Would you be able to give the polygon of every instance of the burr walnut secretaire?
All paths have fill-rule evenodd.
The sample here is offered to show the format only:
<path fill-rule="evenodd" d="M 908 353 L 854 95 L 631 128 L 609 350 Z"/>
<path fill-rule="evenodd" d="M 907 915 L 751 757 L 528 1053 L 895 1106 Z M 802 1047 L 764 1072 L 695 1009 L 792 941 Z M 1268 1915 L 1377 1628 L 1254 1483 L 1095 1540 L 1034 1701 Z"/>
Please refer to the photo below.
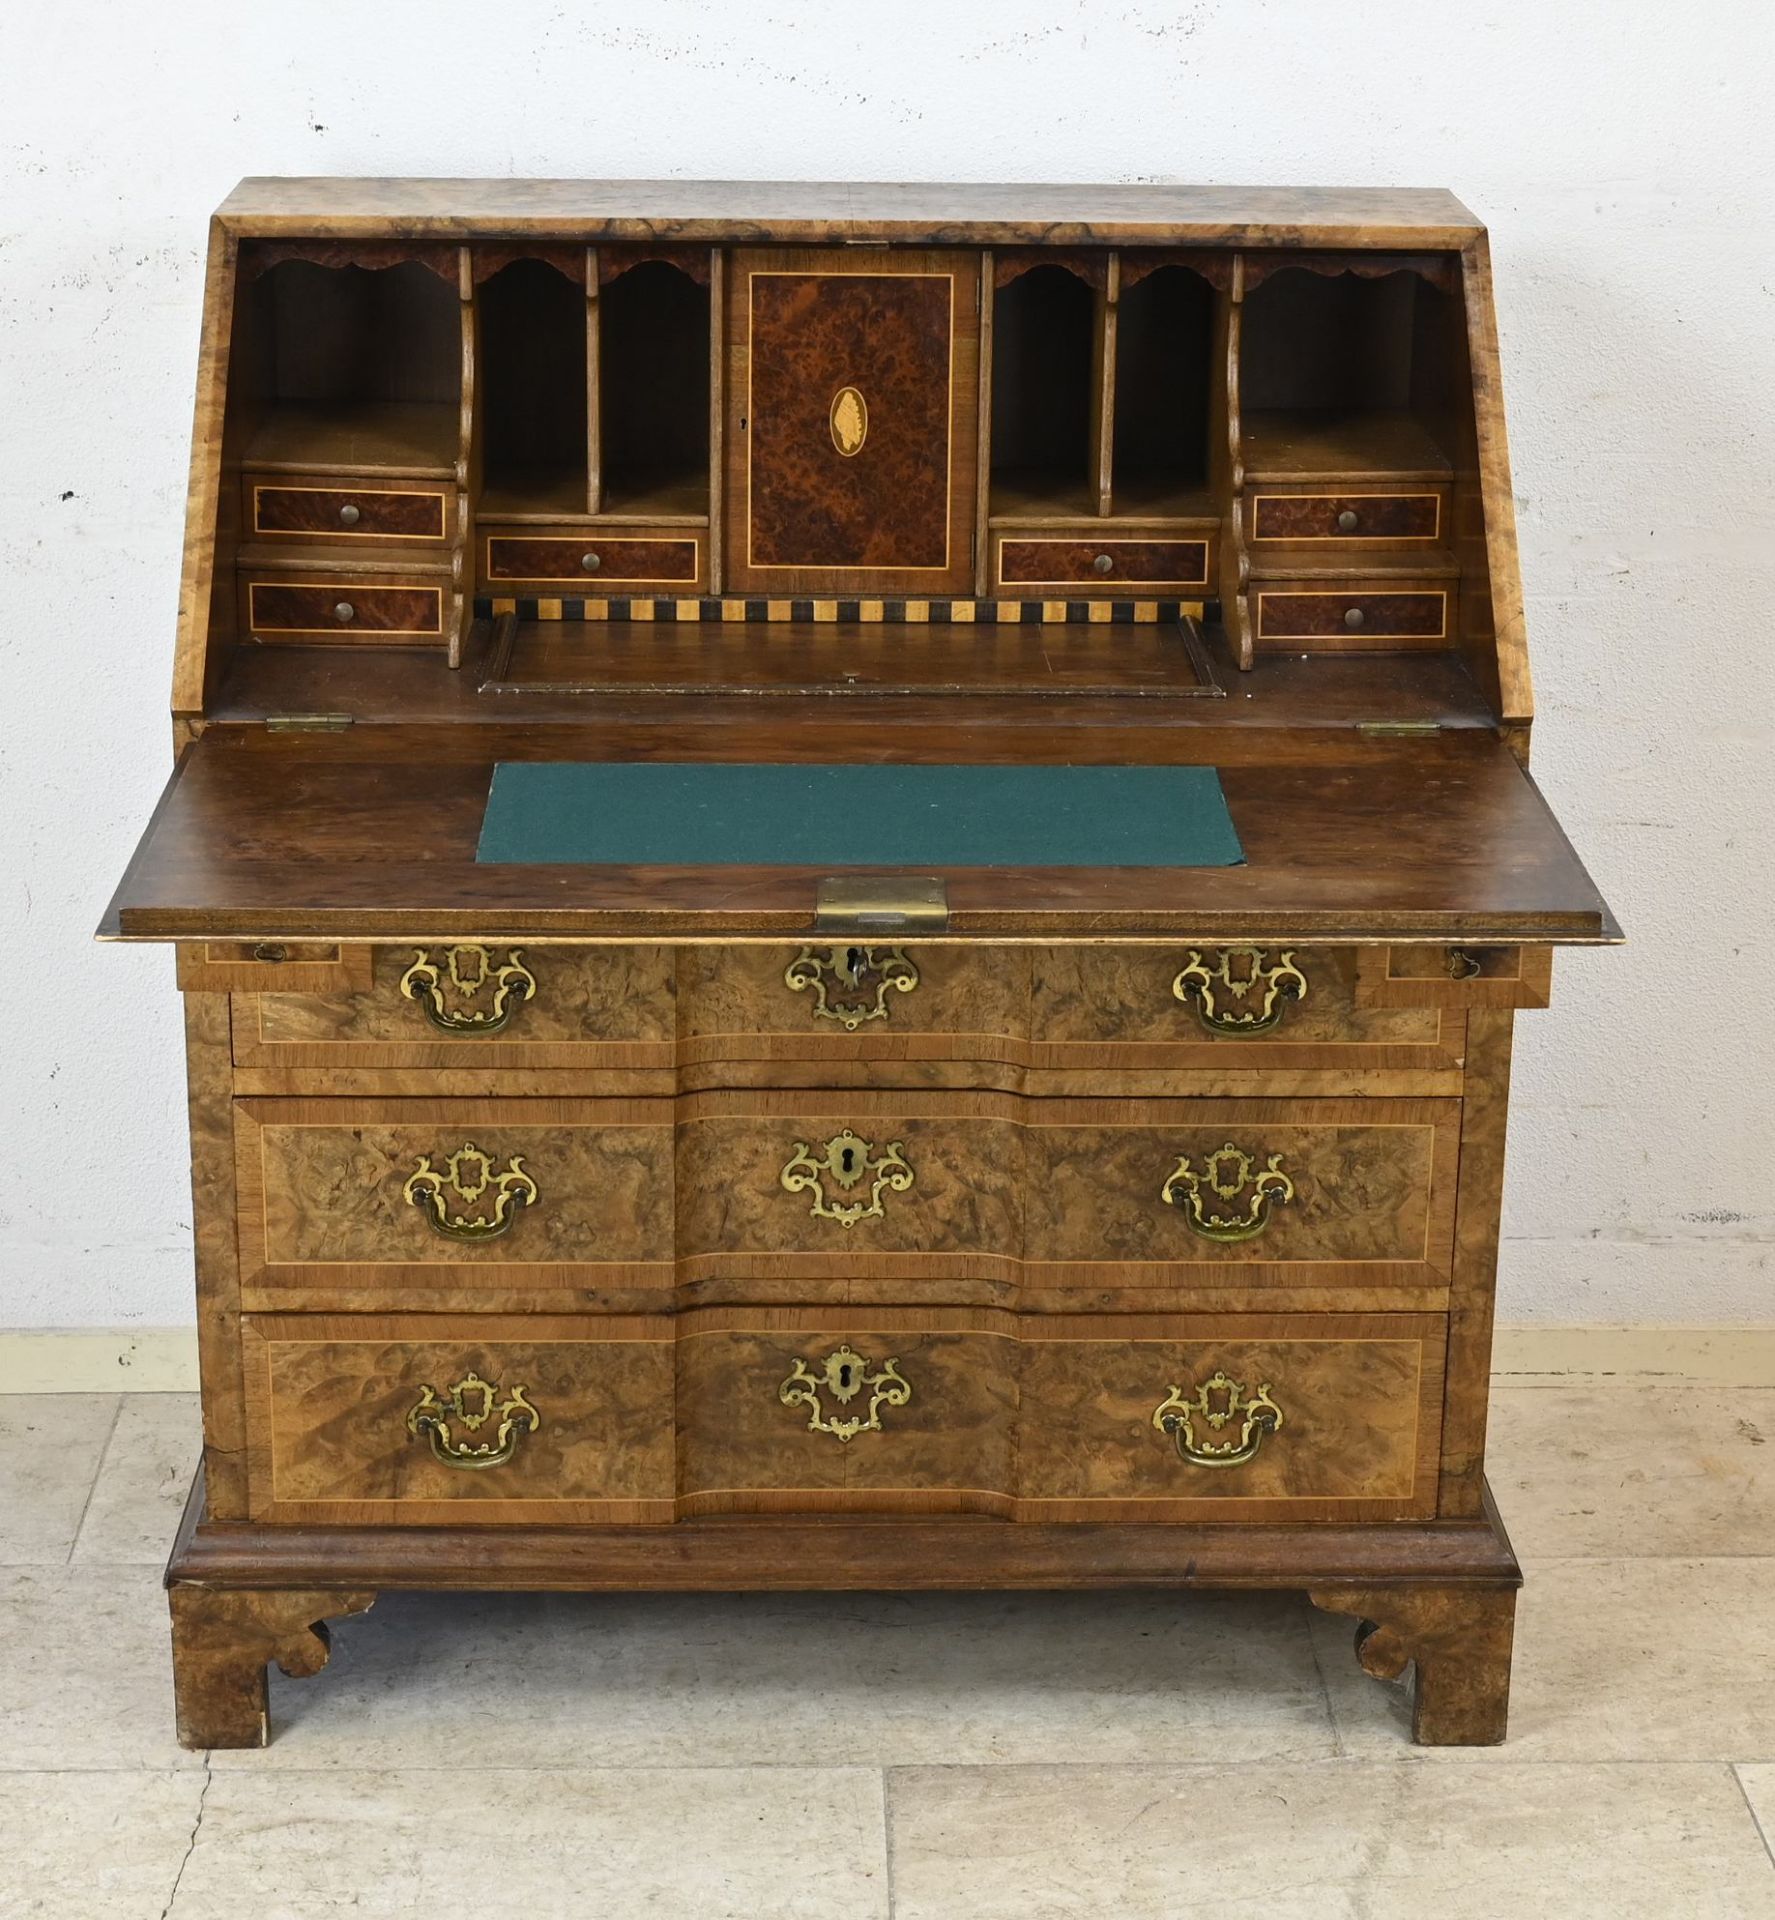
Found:
<path fill-rule="evenodd" d="M 205 1457 L 168 1572 L 181 1738 L 197 1747 L 265 1739 L 268 1663 L 309 1674 L 325 1661 L 325 1624 L 388 1589 L 1293 1588 L 1352 1620 L 1370 1673 L 1414 1672 L 1417 1738 L 1478 1744 L 1503 1737 L 1517 1567 L 1485 1488 L 1486 1396 L 1513 1012 L 1547 1003 L 1553 945 L 1612 941 L 1617 928 L 1527 773 L 1531 706 L 1485 231 L 1445 192 L 263 179 L 242 184 L 212 224 L 173 702 L 177 768 L 103 923 L 108 937 L 174 942 L 187 1024 Z"/>

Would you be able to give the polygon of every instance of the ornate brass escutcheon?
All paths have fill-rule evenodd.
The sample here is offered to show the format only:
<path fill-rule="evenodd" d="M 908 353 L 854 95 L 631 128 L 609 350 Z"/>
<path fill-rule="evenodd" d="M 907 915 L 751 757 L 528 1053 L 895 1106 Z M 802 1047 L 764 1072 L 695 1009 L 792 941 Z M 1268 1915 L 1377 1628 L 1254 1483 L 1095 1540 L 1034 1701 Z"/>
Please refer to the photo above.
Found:
<path fill-rule="evenodd" d="M 1295 964 L 1293 950 L 1282 951 L 1273 965 L 1266 964 L 1267 949 L 1251 946 L 1230 946 L 1215 950 L 1214 965 L 1209 965 L 1201 950 L 1190 949 L 1186 965 L 1174 978 L 1172 991 L 1178 1001 L 1194 1005 L 1202 1025 L 1215 1035 L 1249 1038 L 1274 1030 L 1281 1022 L 1289 1004 L 1306 998 L 1308 979 Z"/>
<path fill-rule="evenodd" d="M 1175 1383 L 1152 1415 L 1153 1427 L 1173 1437 L 1180 1458 L 1189 1464 L 1204 1467 L 1234 1467 L 1254 1458 L 1265 1436 L 1282 1429 L 1286 1415 L 1272 1398 L 1267 1381 L 1247 1398 L 1243 1384 L 1218 1370 L 1188 1396 Z M 1195 1422 L 1200 1419 L 1213 1433 L 1220 1434 L 1236 1419 L 1240 1421 L 1239 1433 L 1222 1441 L 1198 1437 Z"/>
<path fill-rule="evenodd" d="M 446 947 L 441 967 L 431 959 L 430 949 L 416 949 L 414 963 L 403 973 L 399 985 L 402 996 L 420 1005 L 430 1023 L 444 1032 L 487 1035 L 502 1031 L 522 1003 L 536 994 L 538 981 L 523 963 L 521 949 L 508 949 L 505 961 L 496 967 L 490 949 L 478 943 Z M 481 993 L 490 986 L 492 990 L 485 1005 L 478 1004 Z"/>
<path fill-rule="evenodd" d="M 800 1359 L 778 1389 L 779 1400 L 786 1406 L 806 1406 L 809 1410 L 808 1430 L 829 1434 L 845 1444 L 864 1431 L 881 1431 L 880 1408 L 905 1406 L 912 1396 L 912 1386 L 898 1373 L 896 1359 L 890 1356 L 874 1372 L 869 1371 L 870 1362 L 847 1345 L 832 1352 L 812 1370 Z M 867 1389 L 870 1395 L 866 1412 L 844 1418 L 828 1417 L 821 1402 L 822 1389 L 843 1407 Z"/>
<path fill-rule="evenodd" d="M 488 1241 L 507 1233 L 520 1207 L 538 1203 L 539 1187 L 524 1168 L 521 1156 L 512 1156 L 503 1170 L 496 1171 L 493 1160 L 472 1143 L 466 1143 L 446 1158 L 440 1171 L 429 1155 L 423 1155 L 401 1190 L 406 1203 L 420 1209 L 433 1229 L 448 1238 L 466 1241 Z M 467 1213 L 490 1190 L 493 1196 L 491 1212 Z M 450 1193 L 457 1195 L 462 1211 L 451 1212 Z"/>
<path fill-rule="evenodd" d="M 915 1174 L 902 1155 L 900 1141 L 890 1142 L 877 1157 L 871 1145 L 847 1128 L 827 1142 L 817 1155 L 803 1142 L 794 1142 L 794 1153 L 780 1173 L 780 1184 L 788 1193 L 812 1192 L 812 1216 L 829 1220 L 848 1230 L 866 1218 L 884 1218 L 883 1193 L 908 1191 L 915 1183 Z M 825 1184 L 828 1179 L 847 1193 L 868 1179 L 870 1197 L 847 1202 L 828 1199 Z"/>
<path fill-rule="evenodd" d="M 812 1016 L 837 1022 L 849 1033 L 869 1021 L 889 1019 L 888 992 L 910 993 L 920 984 L 920 974 L 914 962 L 897 946 L 850 946 L 824 948 L 804 947 L 784 972 L 784 983 L 791 991 L 813 990 Z"/>
<path fill-rule="evenodd" d="M 472 1470 L 496 1467 L 511 1460 L 523 1435 L 540 1428 L 541 1414 L 525 1399 L 526 1388 L 519 1384 L 506 1393 L 471 1370 L 440 1397 L 429 1384 L 422 1387 L 420 1398 L 405 1418 L 408 1431 L 415 1436 L 426 1435 L 435 1458 L 448 1467 Z M 497 1413 L 500 1422 L 491 1441 L 475 1444 L 454 1439 L 449 1414 L 471 1433 L 477 1432 Z"/>
<path fill-rule="evenodd" d="M 1281 1154 L 1272 1154 L 1259 1170 L 1253 1158 L 1229 1142 L 1207 1156 L 1199 1172 L 1188 1155 L 1182 1156 L 1160 1191 L 1163 1201 L 1169 1205 L 1182 1205 L 1188 1226 L 1201 1236 L 1225 1245 L 1255 1238 L 1268 1224 L 1272 1205 L 1287 1205 L 1296 1194 L 1292 1181 L 1281 1167 Z M 1234 1201 L 1247 1194 L 1242 1213 L 1216 1211 L 1215 1201 Z"/>

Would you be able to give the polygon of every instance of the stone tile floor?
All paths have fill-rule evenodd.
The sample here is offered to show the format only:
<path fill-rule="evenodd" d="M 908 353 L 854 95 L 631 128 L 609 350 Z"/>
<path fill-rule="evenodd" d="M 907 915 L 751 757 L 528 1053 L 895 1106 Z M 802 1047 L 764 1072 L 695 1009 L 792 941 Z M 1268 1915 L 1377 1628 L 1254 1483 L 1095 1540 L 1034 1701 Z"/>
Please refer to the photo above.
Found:
<path fill-rule="evenodd" d="M 334 1628 L 334 1661 L 315 1680 L 273 1683 L 274 1744 L 262 1753 L 183 1754 L 174 1744 L 160 1569 L 195 1457 L 196 1404 L 186 1395 L 0 1397 L 0 1920 L 252 1920 L 453 1915 L 903 1920 L 1176 1920 L 1214 1910 L 1285 1920 L 1489 1920 L 1533 1911 L 1571 1920 L 1775 1920 L 1775 1390 L 1579 1376 L 1499 1388 L 1494 1398 L 1493 1485 L 1526 1567 L 1510 1742 L 1491 1751 L 1418 1750 L 1407 1744 L 1403 1693 L 1364 1678 L 1350 1657 L 1350 1624 L 1288 1596 L 434 1597 L 396 1594 Z"/>

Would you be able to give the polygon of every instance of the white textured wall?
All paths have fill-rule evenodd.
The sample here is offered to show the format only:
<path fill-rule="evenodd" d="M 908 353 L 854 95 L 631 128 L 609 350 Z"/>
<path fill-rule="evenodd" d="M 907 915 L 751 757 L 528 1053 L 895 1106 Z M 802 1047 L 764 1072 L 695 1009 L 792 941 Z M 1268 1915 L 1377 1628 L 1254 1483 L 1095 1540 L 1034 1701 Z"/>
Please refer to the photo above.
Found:
<path fill-rule="evenodd" d="M 1492 225 L 1539 708 L 1535 770 L 1634 939 L 1627 950 L 1561 957 L 1554 1010 L 1521 1018 L 1503 1312 L 1517 1320 L 1774 1320 L 1775 927 L 1771 915 L 1775 409 L 1775 147 L 1764 97 L 1775 54 L 1768 0 L 1371 6 L 1359 0 L 1194 0 L 1178 5 L 1043 1 L 621 0 L 140 5 L 0 6 L 0 954 L 0 1144 L 0 1326 L 174 1324 L 190 1317 L 178 1008 L 166 951 L 94 947 L 87 938 L 167 771 L 167 698 L 206 215 L 242 172 L 1322 182 L 1448 185 Z"/>

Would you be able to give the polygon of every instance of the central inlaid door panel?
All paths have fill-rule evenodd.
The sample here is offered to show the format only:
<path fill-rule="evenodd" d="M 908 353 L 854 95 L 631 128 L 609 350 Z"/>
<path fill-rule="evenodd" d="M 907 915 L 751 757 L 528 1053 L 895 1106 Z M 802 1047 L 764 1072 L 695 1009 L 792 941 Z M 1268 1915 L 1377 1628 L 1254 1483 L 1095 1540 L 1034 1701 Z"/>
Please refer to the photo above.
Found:
<path fill-rule="evenodd" d="M 729 527 L 728 581 L 736 589 L 788 595 L 800 592 L 936 596 L 970 592 L 979 334 L 978 255 L 964 251 L 894 252 L 758 249 L 735 252 L 731 262 L 728 458 L 734 510 Z"/>

